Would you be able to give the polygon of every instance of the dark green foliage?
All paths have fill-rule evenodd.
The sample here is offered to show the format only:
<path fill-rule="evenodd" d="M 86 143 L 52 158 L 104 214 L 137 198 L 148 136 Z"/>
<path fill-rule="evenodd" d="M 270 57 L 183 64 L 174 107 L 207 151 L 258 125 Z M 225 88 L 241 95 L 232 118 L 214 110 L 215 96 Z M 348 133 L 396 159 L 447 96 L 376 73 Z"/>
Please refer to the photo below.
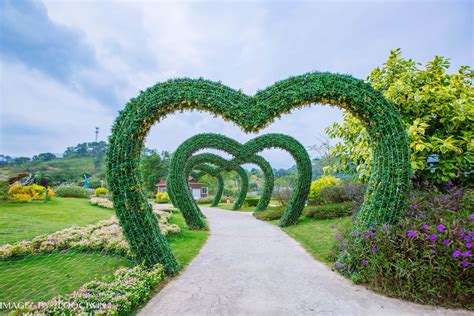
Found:
<path fill-rule="evenodd" d="M 396 110 L 383 96 L 380 92 L 374 90 L 370 84 L 347 75 L 317 72 L 311 72 L 306 74 L 289 78 L 276 83 L 252 97 L 221 84 L 203 79 L 176 79 L 156 84 L 129 101 L 115 121 L 109 141 L 109 149 L 107 153 L 107 177 L 109 188 L 112 194 L 116 212 L 132 250 L 150 266 L 159 263 L 163 263 L 168 272 L 177 272 L 178 265 L 165 239 L 160 233 L 156 221 L 152 219 L 150 208 L 142 191 L 139 169 L 140 154 L 144 146 L 144 140 L 151 126 L 173 112 L 189 109 L 204 110 L 234 122 L 247 132 L 257 132 L 282 115 L 288 113 L 293 109 L 317 103 L 340 106 L 362 121 L 368 133 L 373 150 L 373 167 L 364 202 L 358 216 L 359 225 L 372 224 L 395 223 L 399 218 L 405 204 L 406 194 L 409 187 L 410 167 L 407 134 Z M 199 227 L 205 227 L 204 222 L 199 217 Z"/>
<path fill-rule="evenodd" d="M 267 221 L 276 220 L 281 219 L 285 211 L 285 207 L 272 207 L 260 212 L 254 212 L 253 214 L 257 219 Z"/>
<path fill-rule="evenodd" d="M 73 147 L 68 147 L 64 153 L 63 156 L 64 158 L 79 157 L 94 156 L 100 153 L 105 153 L 107 150 L 107 144 L 104 140 L 99 142 L 95 142 L 83 143 L 77 145 Z"/>
<path fill-rule="evenodd" d="M 49 161 L 57 158 L 54 154 L 47 152 L 49 153 L 41 153 L 32 157 L 32 161 Z"/>
<path fill-rule="evenodd" d="M 160 154 L 155 150 L 148 150 L 143 151 L 140 164 L 141 180 L 142 178 L 144 190 L 145 189 L 149 195 L 153 195 L 156 191 L 156 185 L 160 179 L 166 176 L 169 163 L 171 158 L 169 152 L 164 152 Z"/>
<path fill-rule="evenodd" d="M 0 181 L 0 201 L 4 201 L 8 200 L 8 193 L 9 183 L 6 181 Z"/>
<path fill-rule="evenodd" d="M 325 202 L 321 204 L 326 204 L 339 203 L 353 201 L 363 201 L 363 197 L 365 189 L 365 185 L 361 183 L 344 181 L 342 183 L 338 184 L 328 187 L 322 189 L 319 194 L 320 200 Z"/>
<path fill-rule="evenodd" d="M 56 190 L 55 192 L 58 197 L 62 197 L 83 198 L 89 198 L 91 194 L 90 191 L 82 187 L 74 186 L 62 186 L 57 189 Z"/>
<path fill-rule="evenodd" d="M 246 198 L 245 201 L 245 205 L 250 206 L 248 207 L 253 207 L 257 206 L 260 199 L 261 198 L 255 197 L 251 197 L 253 198 Z"/>
<path fill-rule="evenodd" d="M 176 207 L 182 211 L 188 225 L 192 227 L 202 229 L 206 227 L 199 214 L 196 210 L 197 207 L 189 193 L 187 185 L 187 179 L 183 172 L 188 160 L 193 159 L 192 154 L 203 149 L 218 149 L 233 155 L 239 164 L 243 164 L 253 160 L 256 153 L 268 148 L 279 148 L 285 150 L 292 155 L 296 162 L 299 177 L 297 185 L 291 199 L 288 204 L 287 209 L 280 221 L 280 226 L 287 226 L 296 223 L 303 209 L 309 190 L 311 179 L 311 162 L 306 150 L 300 143 L 290 136 L 281 134 L 268 134 L 257 137 L 249 141 L 243 145 L 236 141 L 223 135 L 209 133 L 195 135 L 182 143 L 175 152 L 170 167 L 168 178 L 173 187 L 173 191 Z"/>
<path fill-rule="evenodd" d="M 341 272 L 351 277 L 355 274 L 356 280 L 367 284 L 373 289 L 389 295 L 421 303 L 474 309 L 474 289 L 473 285 L 474 275 L 474 262 L 472 254 L 472 246 L 474 233 L 472 192 L 466 194 L 461 189 L 452 188 L 446 194 L 433 190 L 414 197 L 401 220 L 397 224 L 370 227 L 342 234 L 340 261 L 337 265 Z"/>
<path fill-rule="evenodd" d="M 306 207 L 303 214 L 308 217 L 312 217 L 317 220 L 338 218 L 341 217 L 352 215 L 357 207 L 357 204 L 353 202 L 343 202 L 341 203 L 337 203 Z"/>

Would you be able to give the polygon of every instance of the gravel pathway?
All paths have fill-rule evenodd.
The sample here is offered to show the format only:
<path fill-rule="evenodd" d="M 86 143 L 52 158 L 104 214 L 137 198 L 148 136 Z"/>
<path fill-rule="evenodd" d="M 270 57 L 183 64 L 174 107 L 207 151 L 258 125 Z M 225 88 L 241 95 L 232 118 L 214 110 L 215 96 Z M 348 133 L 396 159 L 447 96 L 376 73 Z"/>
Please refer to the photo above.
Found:
<path fill-rule="evenodd" d="M 141 310 L 139 315 L 438 315 L 471 314 L 463 311 L 454 311 L 415 304 L 379 295 L 360 286 L 354 285 L 311 257 L 296 241 L 289 237 L 276 226 L 257 220 L 249 212 L 236 212 L 200 207 L 207 217 L 211 232 L 207 242 L 199 254 L 181 275 L 174 279 L 162 290 Z"/>

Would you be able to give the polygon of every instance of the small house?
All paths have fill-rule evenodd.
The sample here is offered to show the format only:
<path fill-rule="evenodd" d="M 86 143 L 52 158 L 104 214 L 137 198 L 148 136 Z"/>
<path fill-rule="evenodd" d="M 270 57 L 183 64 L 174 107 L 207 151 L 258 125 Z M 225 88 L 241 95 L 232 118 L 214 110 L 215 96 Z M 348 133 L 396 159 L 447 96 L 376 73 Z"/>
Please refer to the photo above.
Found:
<path fill-rule="evenodd" d="M 189 176 L 188 181 L 189 188 L 192 193 L 194 199 L 196 200 L 207 197 L 208 195 L 208 191 L 207 184 L 198 182 L 193 178 Z M 166 178 L 164 178 L 156 185 L 157 189 L 157 192 L 167 193 L 166 182 Z"/>

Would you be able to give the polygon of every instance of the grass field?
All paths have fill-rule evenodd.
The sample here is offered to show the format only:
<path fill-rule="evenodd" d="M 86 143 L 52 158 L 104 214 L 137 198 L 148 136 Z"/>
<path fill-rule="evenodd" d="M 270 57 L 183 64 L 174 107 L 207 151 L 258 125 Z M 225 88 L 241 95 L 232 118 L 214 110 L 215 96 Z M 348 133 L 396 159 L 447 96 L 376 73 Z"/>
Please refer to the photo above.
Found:
<path fill-rule="evenodd" d="M 97 253 L 88 253 L 67 252 L 38 255 L 15 261 L 9 261 L 0 262 L 0 302 L 6 302 L 43 301 L 59 294 L 63 295 L 71 292 L 92 279 L 111 274 L 119 267 L 129 267 L 134 264 L 123 258 Z M 169 237 L 168 240 L 178 260 L 185 266 L 196 256 L 208 237 L 208 231 L 193 231 L 186 227 L 184 219 L 180 213 L 175 213 L 170 222 L 179 225 L 181 229 L 181 233 Z M 79 213 L 87 216 L 92 223 L 98 221 L 90 216 L 87 212 L 103 212 L 108 216 L 104 218 L 109 218 L 114 212 L 85 204 L 87 208 L 80 203 L 89 201 L 81 199 L 57 199 L 56 204 L 63 207 L 69 205 L 85 207 L 74 208 L 67 213 L 74 218 L 79 216 L 75 210 L 80 209 Z M 42 208 L 44 204 L 30 204 L 29 210 L 35 210 L 40 211 L 36 207 Z M 44 213 L 43 220 L 50 218 Z M 60 223 L 65 225 L 70 222 L 64 221 Z M 81 222 L 74 221 L 75 225 Z M 15 209 L 11 206 L 11 210 Z"/>
<path fill-rule="evenodd" d="M 41 234 L 50 233 L 72 226 L 82 226 L 94 223 L 100 220 L 109 218 L 114 214 L 114 210 L 109 210 L 91 205 L 88 199 L 64 198 L 55 198 L 45 204 L 41 201 L 29 203 L 16 203 L 10 202 L 4 203 L 0 203 L 0 245 L 11 243 L 22 240 L 29 239 Z"/>
<path fill-rule="evenodd" d="M 314 219 L 302 216 L 298 224 L 282 228 L 287 234 L 296 240 L 316 259 L 328 265 L 333 265 L 335 262 L 335 248 L 338 243 L 334 235 L 337 234 L 337 230 L 330 228 L 333 226 L 340 228 L 350 228 L 352 224 L 351 216 L 341 218 L 322 220 L 314 220 Z M 271 221 L 272 224 L 278 225 L 278 221 Z"/>
<path fill-rule="evenodd" d="M 85 283 L 95 278 L 111 274 L 120 267 L 131 267 L 133 264 L 123 258 L 104 255 L 97 253 L 84 253 L 68 252 L 66 253 L 58 253 L 38 255 L 16 261 L 8 262 L 0 262 L 0 302 L 14 302 L 37 301 L 47 300 L 58 294 L 66 294 L 71 292 Z"/>

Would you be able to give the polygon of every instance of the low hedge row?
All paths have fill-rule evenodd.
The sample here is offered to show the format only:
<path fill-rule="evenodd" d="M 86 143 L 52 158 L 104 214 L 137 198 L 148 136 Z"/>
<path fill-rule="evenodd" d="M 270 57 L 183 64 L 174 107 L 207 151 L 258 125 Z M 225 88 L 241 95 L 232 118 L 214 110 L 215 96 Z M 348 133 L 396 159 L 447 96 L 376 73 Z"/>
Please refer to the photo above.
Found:
<path fill-rule="evenodd" d="M 304 216 L 311 217 L 317 220 L 338 218 L 340 217 L 349 216 L 353 214 L 356 207 L 356 203 L 352 202 L 345 202 L 341 203 L 336 203 L 323 205 L 306 207 L 303 212 Z"/>
<path fill-rule="evenodd" d="M 253 214 L 257 219 L 266 221 L 277 220 L 281 218 L 285 210 L 285 207 L 281 206 L 279 207 L 270 207 L 267 209 L 263 211 L 258 212 L 254 212 Z"/>

